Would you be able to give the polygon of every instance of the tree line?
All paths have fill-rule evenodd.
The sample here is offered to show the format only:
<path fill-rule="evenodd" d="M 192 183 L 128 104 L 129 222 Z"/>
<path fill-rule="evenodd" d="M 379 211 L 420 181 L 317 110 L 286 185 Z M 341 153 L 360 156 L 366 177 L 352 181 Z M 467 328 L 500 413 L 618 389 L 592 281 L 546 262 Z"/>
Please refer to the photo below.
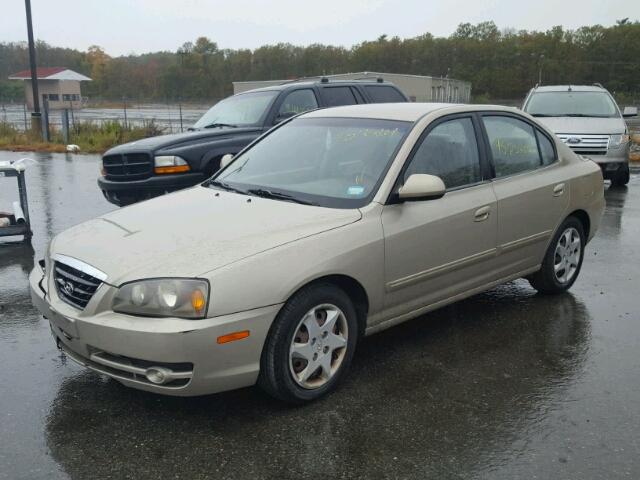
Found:
<path fill-rule="evenodd" d="M 571 30 L 558 26 L 545 31 L 499 29 L 492 21 L 476 24 L 462 23 L 450 37 L 435 37 L 429 33 L 406 39 L 384 35 L 372 41 L 365 41 L 350 48 L 318 44 L 303 47 L 284 43 L 263 46 L 255 49 L 223 49 L 206 36 L 184 44 L 174 52 L 167 51 L 112 57 L 97 45 L 85 51 L 56 47 L 39 40 L 36 46 L 38 66 L 63 66 L 91 77 L 94 81 L 83 84 L 83 94 L 91 98 L 116 99 L 126 98 L 152 101 L 201 100 L 212 101 L 232 94 L 232 81 L 283 79 L 358 71 L 374 71 L 451 77 L 472 82 L 474 100 L 521 99 L 541 76 L 543 83 L 601 83 L 620 98 L 640 99 L 640 22 L 624 19 L 611 26 L 593 25 Z M 0 99 L 23 99 L 22 82 L 7 81 L 9 74 L 28 68 L 28 47 L 24 42 L 0 42 Z"/>

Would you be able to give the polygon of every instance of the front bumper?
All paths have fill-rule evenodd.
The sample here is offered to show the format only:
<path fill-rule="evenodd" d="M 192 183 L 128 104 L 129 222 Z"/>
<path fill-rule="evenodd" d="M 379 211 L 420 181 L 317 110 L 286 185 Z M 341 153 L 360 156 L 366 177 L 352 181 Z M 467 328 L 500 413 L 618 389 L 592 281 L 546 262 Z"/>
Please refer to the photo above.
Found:
<path fill-rule="evenodd" d="M 187 173 L 168 175 L 154 175 L 148 178 L 142 180 L 128 181 L 112 181 L 102 176 L 98 178 L 97 182 L 105 197 L 108 201 L 119 206 L 123 206 L 132 203 L 196 185 L 207 179 L 207 175 L 201 172 L 191 172 Z"/>
<path fill-rule="evenodd" d="M 33 304 L 49 322 L 57 346 L 79 364 L 115 379 L 127 386 L 156 393 L 178 396 L 191 396 L 209 394 L 253 385 L 258 377 L 261 353 L 269 328 L 279 309 L 278 305 L 202 320 L 188 320 L 173 318 L 143 318 L 109 312 L 88 316 L 59 300 L 54 292 L 47 292 L 46 280 L 40 267 L 36 266 L 30 275 L 30 287 Z M 157 367 L 170 375 L 168 383 L 157 385 L 145 378 L 145 371 Z M 243 340 L 222 344 L 216 343 L 219 336 L 248 329 L 251 335 Z"/>
<path fill-rule="evenodd" d="M 581 155 L 592 160 L 599 165 L 602 171 L 604 179 L 611 179 L 615 177 L 619 170 L 627 167 L 629 160 L 629 149 L 630 145 L 628 142 L 616 147 L 610 147 L 605 155 L 591 155 L 587 153 L 581 153 Z"/>

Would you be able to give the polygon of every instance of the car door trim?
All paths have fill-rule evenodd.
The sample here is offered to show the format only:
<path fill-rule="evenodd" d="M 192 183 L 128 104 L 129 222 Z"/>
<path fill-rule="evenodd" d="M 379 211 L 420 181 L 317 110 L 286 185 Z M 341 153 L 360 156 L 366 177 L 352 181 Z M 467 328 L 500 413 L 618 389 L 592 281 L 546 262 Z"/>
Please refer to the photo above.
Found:
<path fill-rule="evenodd" d="M 535 266 L 525 269 L 491 282 L 487 284 L 472 288 L 463 292 L 430 304 L 424 305 L 413 310 L 390 318 L 385 318 L 381 321 L 371 323 L 371 326 L 367 327 L 365 331 L 365 335 L 370 335 L 381 331 L 403 322 L 422 315 L 442 307 L 477 294 L 513 280 L 524 277 L 539 270 L 540 264 Z"/>
<path fill-rule="evenodd" d="M 386 287 L 387 291 L 391 292 L 437 276 L 446 274 L 459 269 L 475 264 L 492 257 L 497 254 L 497 248 L 492 248 L 454 261 L 412 274 L 411 275 L 387 282 Z"/>
<path fill-rule="evenodd" d="M 516 249 L 531 245 L 539 242 L 546 241 L 549 239 L 553 231 L 551 230 L 547 230 L 542 232 L 541 232 L 525 237 L 509 242 L 503 244 L 498 247 L 498 255 L 512 251 Z"/>

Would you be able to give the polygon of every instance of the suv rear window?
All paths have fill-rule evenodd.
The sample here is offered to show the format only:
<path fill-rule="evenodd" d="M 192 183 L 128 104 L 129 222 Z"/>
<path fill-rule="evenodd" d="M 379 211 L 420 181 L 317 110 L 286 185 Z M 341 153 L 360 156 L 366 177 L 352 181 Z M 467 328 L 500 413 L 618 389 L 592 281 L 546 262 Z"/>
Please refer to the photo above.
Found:
<path fill-rule="evenodd" d="M 394 88 L 390 86 L 376 86 L 370 85 L 365 87 L 365 89 L 371 98 L 373 103 L 383 103 L 406 102 L 406 100 L 399 91 Z"/>
<path fill-rule="evenodd" d="M 331 107 L 331 106 L 352 105 L 357 103 L 353 93 L 350 87 L 326 87 L 322 89 L 322 93 L 325 100 L 326 106 Z"/>

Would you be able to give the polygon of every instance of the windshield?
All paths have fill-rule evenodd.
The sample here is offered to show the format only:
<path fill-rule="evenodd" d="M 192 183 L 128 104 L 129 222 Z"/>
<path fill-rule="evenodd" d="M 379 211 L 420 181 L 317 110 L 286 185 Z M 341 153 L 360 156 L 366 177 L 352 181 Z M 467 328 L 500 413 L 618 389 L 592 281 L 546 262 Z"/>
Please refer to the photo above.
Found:
<path fill-rule="evenodd" d="M 525 107 L 525 111 L 534 116 L 559 116 L 600 117 L 609 118 L 618 117 L 619 113 L 615 104 L 610 95 L 605 92 L 566 92 L 539 92 L 532 94 Z"/>
<path fill-rule="evenodd" d="M 267 108 L 278 93 L 277 91 L 263 91 L 236 95 L 223 100 L 217 103 L 210 109 L 194 124 L 194 128 L 203 128 L 219 126 L 245 126 L 258 124 L 265 112 Z"/>
<path fill-rule="evenodd" d="M 301 118 L 288 123 L 274 131 L 235 159 L 232 164 L 213 179 L 210 185 L 247 192 L 278 199 L 338 208 L 356 208 L 366 205 L 374 195 L 399 145 L 412 124 L 408 122 L 352 118 Z"/>

